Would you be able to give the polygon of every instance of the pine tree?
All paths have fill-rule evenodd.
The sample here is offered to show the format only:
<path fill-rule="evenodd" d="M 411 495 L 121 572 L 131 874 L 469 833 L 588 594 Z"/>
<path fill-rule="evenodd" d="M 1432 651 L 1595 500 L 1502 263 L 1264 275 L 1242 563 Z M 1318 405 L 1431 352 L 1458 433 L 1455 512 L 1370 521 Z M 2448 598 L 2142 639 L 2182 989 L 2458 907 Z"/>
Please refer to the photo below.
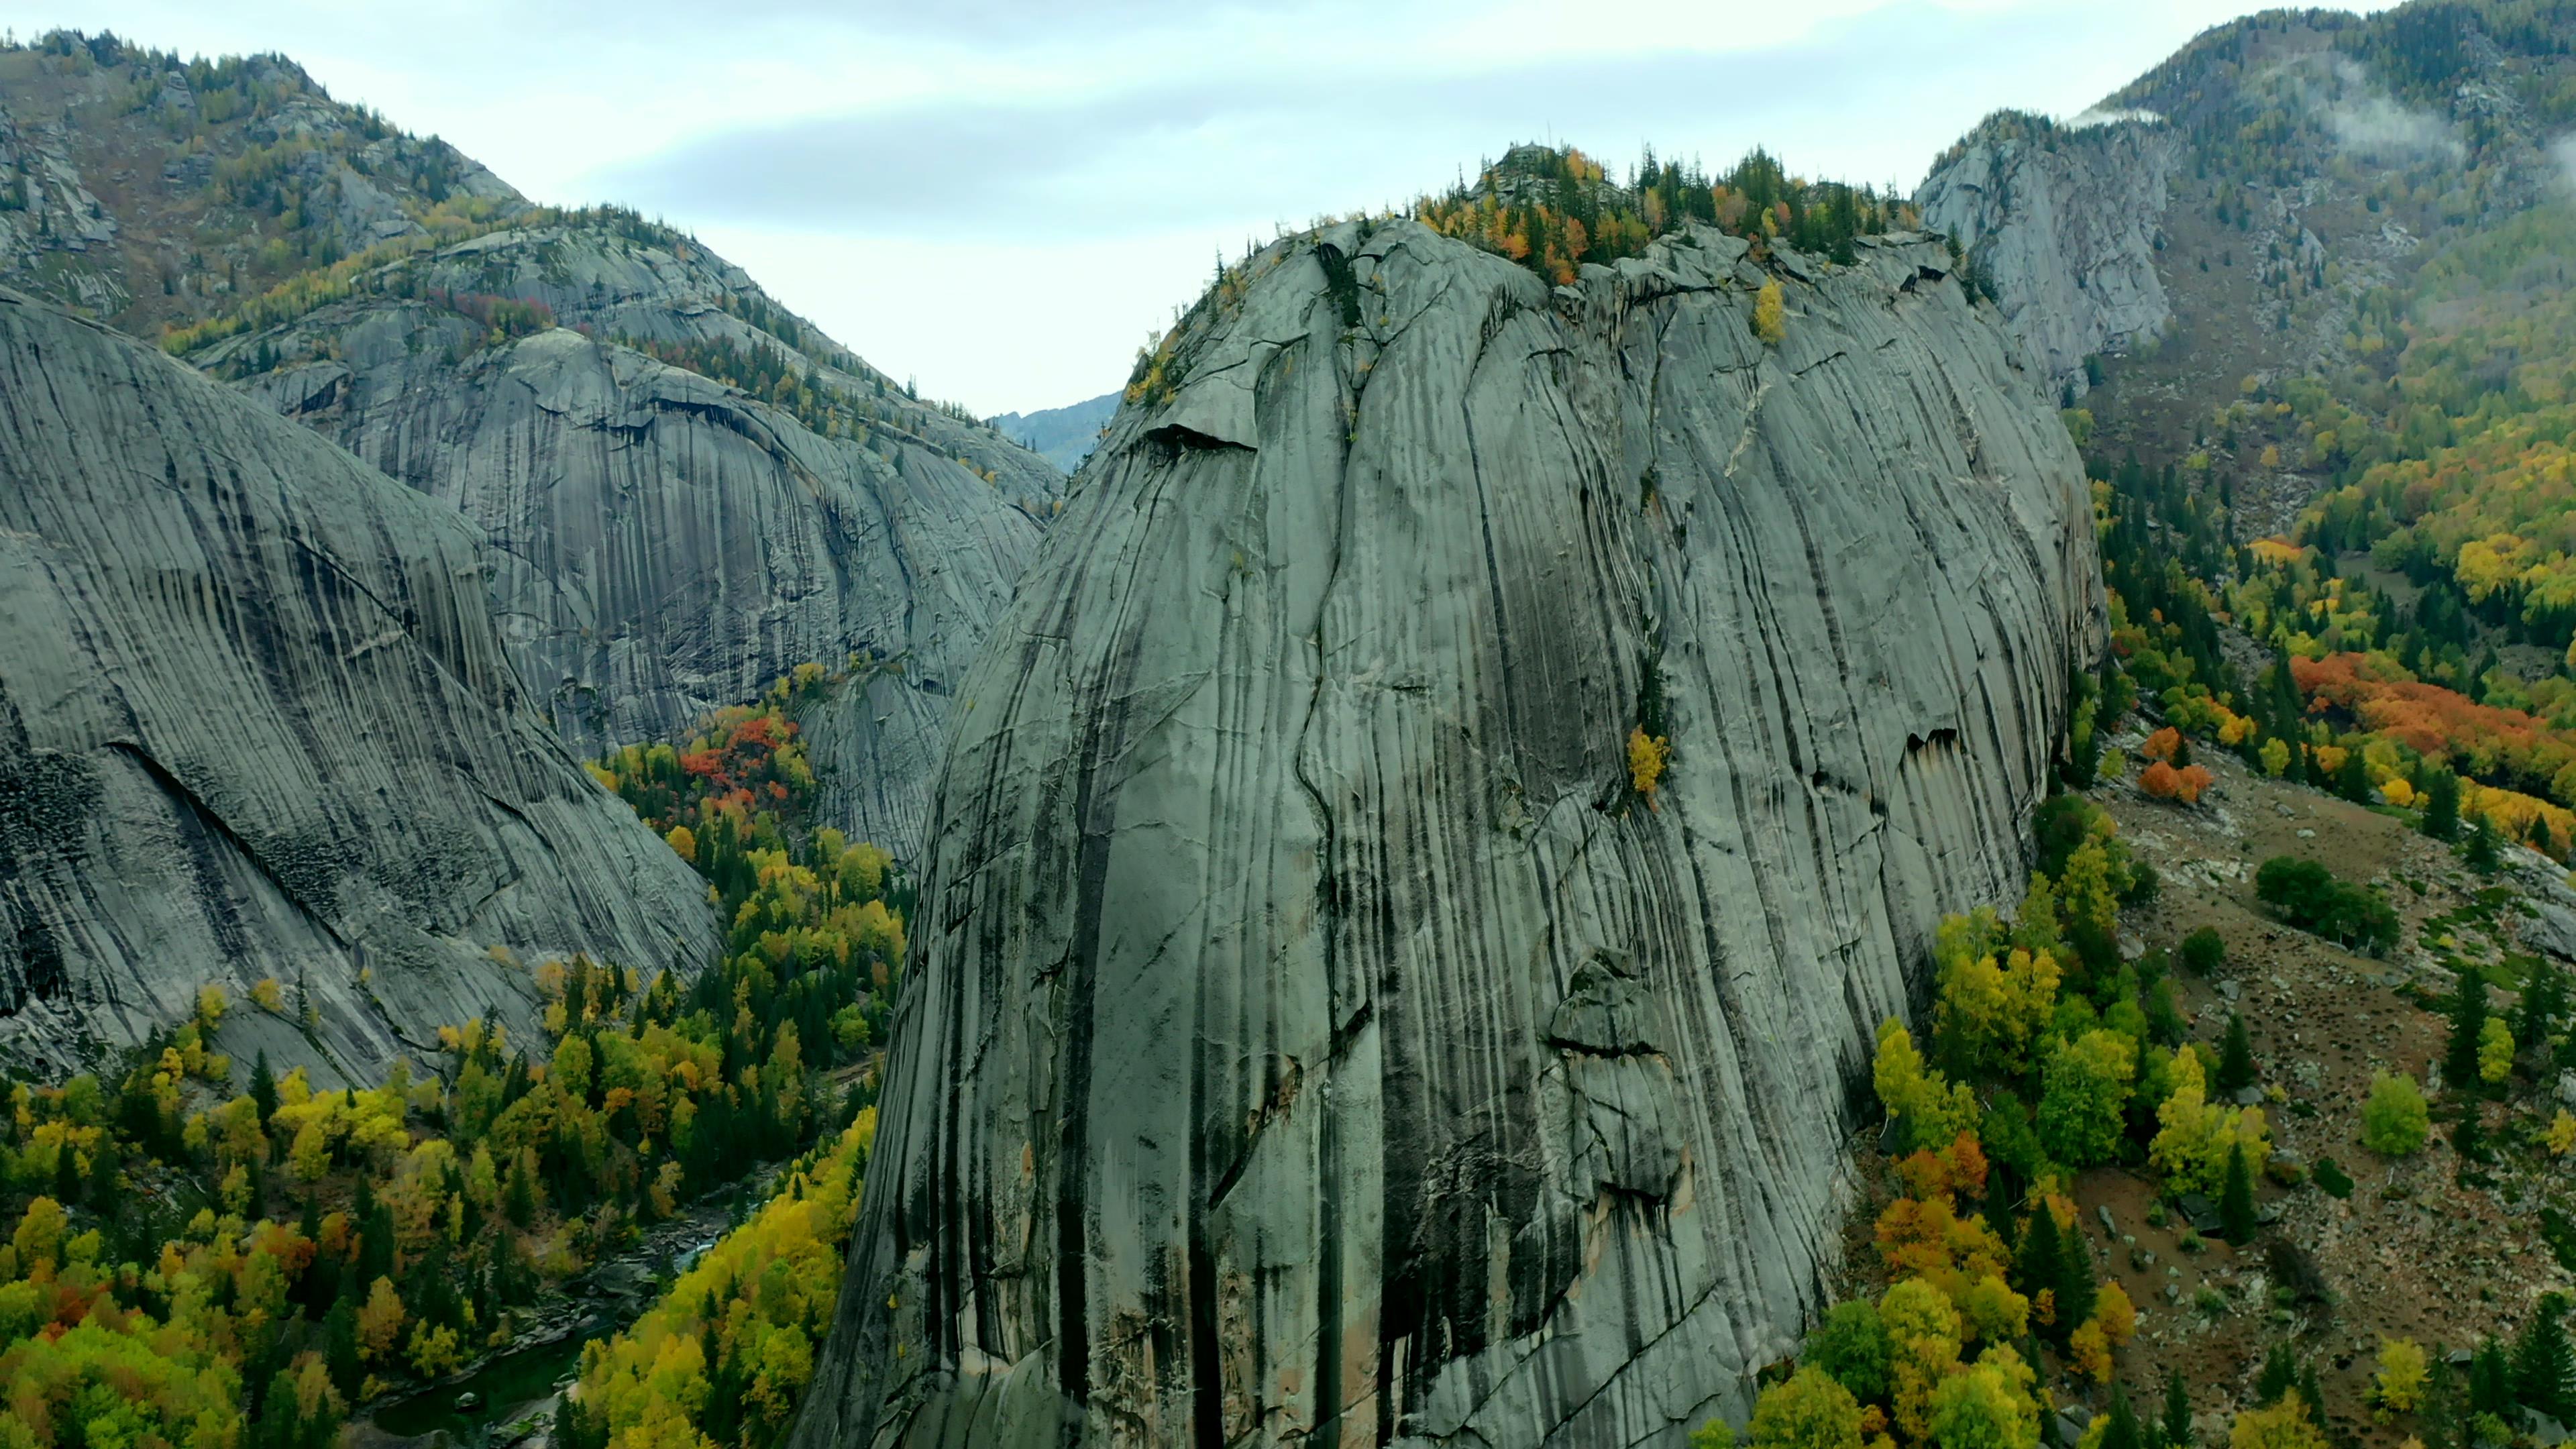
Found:
<path fill-rule="evenodd" d="M 2368 803 L 2372 792 L 2361 751 L 2357 748 L 2347 750 L 2343 763 L 2335 775 L 2335 791 L 2345 799 L 2360 803 Z"/>
<path fill-rule="evenodd" d="M 2139 1422 L 2127 1398 L 2124 1386 L 2115 1380 L 2106 1424 L 2098 1449 L 2146 1449 Z"/>
<path fill-rule="evenodd" d="M 2484 1143 L 2482 1115 L 2477 1100 L 2472 1096 L 2464 1101 L 2451 1135 L 2451 1144 L 2457 1160 L 2456 1166 L 2458 1175 L 2465 1177 L 2473 1166 L 2484 1162 L 2487 1154 Z"/>
<path fill-rule="evenodd" d="M 2445 1086 L 2454 1092 L 2474 1091 L 2479 1080 L 2478 1051 L 2488 1014 L 2487 984 L 2481 971 L 2472 965 L 2460 973 L 2450 1015 L 2451 1033 L 2447 1046 L 2443 1068 Z"/>
<path fill-rule="evenodd" d="M 2159 1430 L 2165 1449 L 2194 1449 L 2195 1441 L 2188 1388 L 2179 1370 L 2169 1370 L 2165 1388 L 2164 1405 Z"/>
<path fill-rule="evenodd" d="M 2231 1014 L 2213 1084 L 2220 1093 L 2232 1094 L 2255 1083 L 2257 1074 L 2247 1029 L 2240 1014 Z"/>
<path fill-rule="evenodd" d="M 2251 1174 L 2241 1142 L 2231 1144 L 2219 1207 L 2223 1233 L 2230 1242 L 2241 1246 L 2251 1241 L 2258 1225 Z"/>
<path fill-rule="evenodd" d="M 2519 1044 L 2534 1045 L 2545 1043 L 2553 1020 L 2566 1013 L 2569 1007 L 2569 982 L 2565 969 L 2553 960 L 2544 958 L 2530 972 L 2514 1011 L 2512 1026 L 2514 1038 Z"/>
<path fill-rule="evenodd" d="M 2576 1419 L 2576 1347 L 2572 1349 L 2562 1320 L 2567 1306 L 2564 1296 L 2553 1292 L 2543 1296 L 2515 1347 L 2512 1369 L 2514 1395 L 2522 1405 L 2565 1424 Z"/>
<path fill-rule="evenodd" d="M 2492 875 L 2499 866 L 2499 849 L 2496 835 L 2486 815 L 2479 813 L 2471 817 L 2468 838 L 2464 853 L 2465 860 L 2471 869 L 2482 875 Z"/>
<path fill-rule="evenodd" d="M 2015 1267 L 2018 1290 L 2035 1299 L 2044 1291 L 2054 1291 L 2063 1272 L 2059 1230 L 2053 1213 L 2043 1200 L 2031 1214 L 2026 1230 L 2022 1234 Z M 2064 1323 L 2062 1313 L 2056 1321 Z M 2068 1330 L 2076 1325 L 2066 1322 Z"/>
<path fill-rule="evenodd" d="M 2424 783 L 2424 805 L 2423 832 L 2436 839 L 2449 840 L 2458 834 L 2460 793 L 2458 777 L 2447 770 L 2435 769 L 2429 773 Z"/>
<path fill-rule="evenodd" d="M 2062 1234 L 2060 1238 L 2061 1271 L 2056 1295 L 2057 1323 L 2062 1333 L 2069 1333 L 2092 1316 L 2098 1291 L 2089 1241 L 2079 1226 Z"/>
<path fill-rule="evenodd" d="M 260 1124 L 265 1129 L 277 1109 L 278 1103 L 277 1085 L 264 1048 L 257 1053 L 249 1086 L 249 1094 L 255 1103 Z"/>
<path fill-rule="evenodd" d="M 324 1361 L 327 1372 L 345 1400 L 351 1403 L 357 1402 L 363 1376 L 356 1327 L 356 1314 L 349 1302 L 344 1298 L 331 1307 L 323 1322 Z"/>
<path fill-rule="evenodd" d="M 2287 1342 L 2276 1342 L 2267 1351 L 2263 1366 L 2258 1375 L 2255 1391 L 2257 1405 L 2267 1407 L 2275 1403 L 2298 1386 L 2299 1366 L 2295 1352 Z"/>
<path fill-rule="evenodd" d="M 2479 1347 L 2470 1366 L 2469 1407 L 2472 1414 L 2494 1414 L 2501 1417 L 2511 1414 L 2514 1397 L 2513 1377 L 2506 1351 L 2500 1341 L 2490 1336 Z"/>
<path fill-rule="evenodd" d="M 2450 1363 L 2446 1349 L 2437 1341 L 2428 1355 L 2430 1365 L 2422 1408 L 2419 1414 L 2420 1436 L 2427 1449 L 2464 1449 L 2466 1417 L 2461 1411 L 2459 1377 Z"/>
<path fill-rule="evenodd" d="M 533 1221 L 536 1209 L 535 1192 L 524 1153 L 513 1157 L 504 1188 L 504 1213 L 514 1226 L 525 1230 Z"/>

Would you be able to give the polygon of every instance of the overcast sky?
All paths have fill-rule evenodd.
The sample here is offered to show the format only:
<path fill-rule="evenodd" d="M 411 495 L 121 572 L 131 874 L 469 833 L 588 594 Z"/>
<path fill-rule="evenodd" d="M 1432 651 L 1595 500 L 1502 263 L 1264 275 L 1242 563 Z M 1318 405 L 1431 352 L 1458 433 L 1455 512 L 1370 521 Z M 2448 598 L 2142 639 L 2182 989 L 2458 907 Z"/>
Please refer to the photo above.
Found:
<path fill-rule="evenodd" d="M 342 98 L 374 105 L 400 126 L 446 137 L 540 202 L 621 201 L 688 228 L 881 368 L 985 413 L 1062 406 L 1121 384 L 1138 344 L 1205 284 L 1217 254 L 1319 214 L 1390 203 L 1449 181 L 1514 140 L 1553 137 L 1624 165 L 1642 145 L 1720 163 L 1761 142 L 1805 173 L 1912 186 L 1932 155 L 1997 106 L 2076 114 L 2211 24 L 2263 7 L 2232 0 L 1225 0 L 728 0 L 0 0 L 0 24 L 23 37 L 61 24 L 189 53 L 284 51 Z"/>

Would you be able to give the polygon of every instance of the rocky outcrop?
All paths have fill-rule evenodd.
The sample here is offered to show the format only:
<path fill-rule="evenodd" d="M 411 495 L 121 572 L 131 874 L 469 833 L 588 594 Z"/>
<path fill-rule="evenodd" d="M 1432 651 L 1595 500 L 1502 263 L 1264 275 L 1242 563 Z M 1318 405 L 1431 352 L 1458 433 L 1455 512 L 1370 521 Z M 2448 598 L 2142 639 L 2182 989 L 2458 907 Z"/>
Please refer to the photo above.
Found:
<path fill-rule="evenodd" d="M 281 1015 L 237 1005 L 226 1047 L 370 1079 L 399 1051 L 433 1045 L 436 1028 L 486 1014 L 531 1032 L 538 1002 L 530 967 L 574 953 L 693 972 L 716 944 L 700 881 L 616 799 L 596 787 L 526 703 L 487 604 L 488 555 L 463 518 L 163 356 L 16 293 L 0 291 L 0 617 L 0 942 L 0 1051 L 18 1071 L 63 1071 L 86 1045 L 129 1045 L 188 1013 L 202 984 L 226 984 L 238 1003 L 264 977 L 283 985 Z"/>
<path fill-rule="evenodd" d="M 1939 913 L 2015 895 L 2074 661 L 2096 648 L 2100 597 L 2085 478 L 2039 379 L 2019 371 L 1990 311 L 1970 307 L 1937 238 L 1865 239 L 1848 269 L 1786 255 L 1766 271 L 1733 238 L 1694 229 L 1564 289 L 1409 222 L 1344 225 L 1274 244 L 1193 313 L 1144 401 L 1122 410 L 957 700 L 870 1176 L 841 1307 L 793 1441 L 797 1446 L 1274 1443 L 1675 1446 L 1712 1412 L 1743 1412 L 1750 1371 L 1790 1348 L 1837 1252 L 1845 1144 L 1877 1023 L 1905 1010 Z M 1749 330 L 1758 287 L 1780 280 L 1790 316 L 1776 349 Z"/>
<path fill-rule="evenodd" d="M 2059 390 L 2086 391 L 2085 359 L 2122 350 L 2158 335 L 2173 313 L 2157 268 L 2158 237 L 2179 142 L 2163 125 L 2144 114 L 2078 127 L 2007 113 L 1991 118 L 1940 160 L 1916 194 L 1923 224 L 1946 233 L 1966 250 L 1993 295 L 2007 327 Z"/>
<path fill-rule="evenodd" d="M 822 803 L 826 818 L 909 859 L 921 837 L 948 696 L 1005 604 L 1063 484 L 1050 465 L 982 424 L 920 401 L 770 302 L 740 270 L 677 235 L 623 213 L 602 212 L 498 231 L 378 269 L 349 297 L 273 328 L 234 337 L 191 357 L 398 479 L 459 508 L 487 533 L 497 561 L 492 589 L 518 671 L 576 751 L 680 737 L 707 711 L 754 697 L 777 676 L 810 661 L 857 677 L 804 722 L 816 760 L 837 762 Z"/>

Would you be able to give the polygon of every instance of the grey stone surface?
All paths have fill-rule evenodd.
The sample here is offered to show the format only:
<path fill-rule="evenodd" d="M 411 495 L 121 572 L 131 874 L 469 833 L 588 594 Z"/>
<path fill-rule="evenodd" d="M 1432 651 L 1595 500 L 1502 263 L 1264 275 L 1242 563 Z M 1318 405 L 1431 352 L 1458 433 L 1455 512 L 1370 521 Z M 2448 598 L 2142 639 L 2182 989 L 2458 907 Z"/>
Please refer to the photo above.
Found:
<path fill-rule="evenodd" d="M 2149 120 L 2123 120 L 2078 128 L 2048 126 L 2034 135 L 2026 118 L 2004 115 L 1992 118 L 1949 151 L 1915 194 L 1925 225 L 1945 232 L 1977 257 L 1989 278 L 2006 325 L 2057 388 L 2085 391 L 2084 360 L 2088 355 L 2119 352 L 2160 333 L 2173 312 L 2157 270 L 2156 240 L 2180 146 L 2168 128 Z"/>
<path fill-rule="evenodd" d="M 201 984 L 226 984 L 237 1002 L 225 1044 L 370 1078 L 397 1052 L 433 1045 L 436 1028 L 488 1012 L 526 1033 L 536 1025 L 533 965 L 580 950 L 647 968 L 697 968 L 715 937 L 698 878 L 585 775 L 527 704 L 487 604 L 488 555 L 464 519 L 156 352 L 13 292 L 0 291 L 0 696 L 0 1053 L 16 1070 L 66 1070 L 87 1044 L 128 1045 L 188 1013 Z M 313 1006 L 309 1031 L 251 1009 L 242 998 L 264 976 Z"/>
<path fill-rule="evenodd" d="M 737 267 L 676 235 L 619 213 L 504 230 L 383 268 L 356 296 L 266 331 L 237 337 L 191 358 L 399 479 L 456 506 L 483 528 L 495 548 L 494 595 L 518 669 L 576 751 L 678 737 L 710 709 L 747 700 L 799 663 L 860 664 L 858 680 L 805 720 L 812 754 L 828 763 L 824 817 L 909 859 L 919 847 L 950 692 L 1006 603 L 1064 483 L 1052 466 L 989 428 L 919 401 L 771 303 Z M 782 360 L 812 394 L 846 403 L 852 431 L 821 436 L 787 407 L 664 363 L 625 343 L 725 348 Z M 467 311 L 491 296 L 545 304 L 561 326 L 497 343 Z"/>
<path fill-rule="evenodd" d="M 794 1437 L 795 1446 L 1246 1443 L 1674 1445 L 1714 1412 L 1743 1419 L 1750 1372 L 1786 1352 L 1825 1296 L 1874 1028 L 1908 1006 L 1941 912 L 2016 897 L 2072 661 L 2098 649 L 2100 602 L 2085 479 L 2038 379 L 2016 370 L 1992 312 L 1969 307 L 1937 239 L 1869 241 L 1850 269 L 1802 259 L 1776 350 L 1748 330 L 1763 271 L 1734 239 L 1694 230 L 1565 289 L 1405 221 L 1282 240 L 1181 324 L 1175 392 L 1122 409 L 957 699 L 865 1202 L 839 1313 Z M 1632 791 L 1626 740 L 1643 717 L 1672 743 L 1652 809 Z"/>

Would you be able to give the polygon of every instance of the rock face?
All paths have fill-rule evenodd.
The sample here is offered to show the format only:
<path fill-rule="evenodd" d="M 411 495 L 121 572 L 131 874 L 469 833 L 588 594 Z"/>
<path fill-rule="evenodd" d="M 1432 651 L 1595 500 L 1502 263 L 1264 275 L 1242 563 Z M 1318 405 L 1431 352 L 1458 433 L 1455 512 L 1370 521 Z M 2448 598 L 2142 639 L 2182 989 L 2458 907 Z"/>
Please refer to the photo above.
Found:
<path fill-rule="evenodd" d="M 1990 310 L 1970 308 L 1937 239 L 1867 240 L 1849 269 L 1784 256 L 1787 339 L 1767 348 L 1748 329 L 1763 271 L 1733 238 L 1694 230 L 1555 291 L 1518 267 L 1404 221 L 1283 240 L 1186 320 L 1164 393 L 1122 411 L 960 694 L 849 1279 L 795 1445 L 1279 1443 L 1672 1446 L 1714 1411 L 1743 1412 L 1749 1372 L 1791 1347 L 1837 1249 L 1844 1142 L 1877 1023 L 1906 1009 L 1937 915 L 2019 891 L 2023 832 L 2060 731 L 2070 662 L 2094 653 L 2101 607 L 2085 479 L 2038 379 L 2017 371 Z M 1639 726 L 1671 747 L 1650 800 L 1636 789 L 1629 741 Z"/>
<path fill-rule="evenodd" d="M 227 984 L 237 1004 L 262 977 L 284 985 L 284 1018 L 236 1005 L 226 1047 L 371 1078 L 403 1047 L 433 1044 L 436 1027 L 488 1013 L 526 1030 L 536 1023 L 532 965 L 579 950 L 639 966 L 696 969 L 716 942 L 699 880 L 615 799 L 597 788 L 527 705 L 486 602 L 489 562 L 464 519 L 159 354 L 13 292 L 0 291 L 0 643 L 0 1049 L 18 1069 L 66 1068 L 77 1043 L 130 1045 L 189 1012 L 201 984 Z"/>
<path fill-rule="evenodd" d="M 2179 143 L 2168 127 L 2142 116 L 2076 128 L 2004 113 L 1988 120 L 1935 165 L 1915 197 L 1925 225 L 1947 233 L 1974 257 L 2010 330 L 2057 387 L 2086 391 L 2086 357 L 2121 350 L 2158 335 L 2173 313 L 2157 270 L 2157 239 Z"/>
<path fill-rule="evenodd" d="M 910 858 L 922 836 L 948 694 L 1006 603 L 1063 485 L 1049 464 L 981 424 L 919 401 L 769 301 L 743 272 L 682 238 L 624 213 L 601 212 L 510 227 L 373 271 L 350 298 L 197 352 L 191 359 L 479 523 L 495 547 L 494 595 L 517 670 L 576 751 L 680 737 L 707 711 L 754 697 L 776 676 L 807 662 L 856 669 L 852 682 L 805 723 L 816 760 L 836 764 L 822 809 L 840 827 Z"/>

